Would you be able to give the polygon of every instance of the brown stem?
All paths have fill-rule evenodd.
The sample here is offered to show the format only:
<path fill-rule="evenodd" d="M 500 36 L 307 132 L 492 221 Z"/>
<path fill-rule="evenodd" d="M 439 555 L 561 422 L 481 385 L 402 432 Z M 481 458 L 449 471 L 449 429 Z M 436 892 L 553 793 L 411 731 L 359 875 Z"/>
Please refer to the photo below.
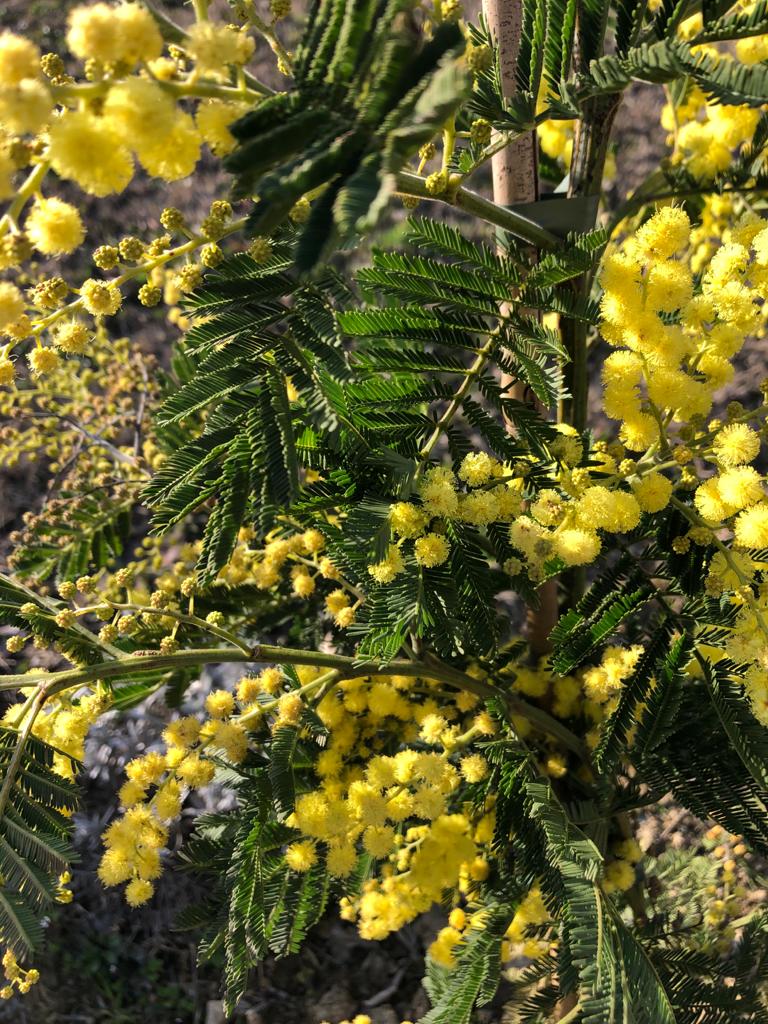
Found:
<path fill-rule="evenodd" d="M 492 157 L 493 196 L 496 204 L 506 206 L 538 200 L 538 145 L 535 131 L 521 134 Z M 483 9 L 491 33 L 497 45 L 501 85 L 504 96 L 508 98 L 514 94 L 516 87 L 516 72 L 522 27 L 522 5 L 501 0 L 483 0 Z M 550 651 L 549 636 L 557 620 L 557 584 L 554 579 L 544 583 L 539 590 L 540 606 L 535 610 L 528 610 L 527 633 L 531 655 L 537 659 Z M 525 385 L 515 384 L 509 390 L 511 397 L 523 402 L 530 401 Z M 502 387 L 509 384 L 509 378 L 502 375 Z M 535 258 L 535 252 L 531 251 L 531 263 Z"/>
<path fill-rule="evenodd" d="M 511 205 L 533 201 L 537 198 L 538 189 L 537 142 L 535 132 L 528 132 L 517 137 L 492 157 L 493 188 L 494 200 L 501 205 Z M 509 99 L 516 90 L 516 73 L 522 28 L 522 4 L 500 0 L 483 0 L 483 9 L 491 34 L 497 44 L 501 85 L 504 97 Z"/>
<path fill-rule="evenodd" d="M 566 1018 L 573 1019 L 568 1015 L 572 1015 L 576 1009 L 578 1004 L 578 996 L 576 992 L 572 992 L 562 998 L 556 1005 L 554 1019 L 556 1021 L 565 1021 Z"/>

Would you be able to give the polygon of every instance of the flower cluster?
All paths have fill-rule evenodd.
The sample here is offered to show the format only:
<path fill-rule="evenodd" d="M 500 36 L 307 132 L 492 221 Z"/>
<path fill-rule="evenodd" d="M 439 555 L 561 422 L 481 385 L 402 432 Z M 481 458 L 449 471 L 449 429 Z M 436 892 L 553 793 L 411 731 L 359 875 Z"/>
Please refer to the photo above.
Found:
<path fill-rule="evenodd" d="M 509 540 L 521 557 L 512 557 L 504 567 L 514 577 L 524 570 L 531 581 L 538 581 L 559 568 L 592 563 L 602 549 L 601 532 L 627 533 L 639 524 L 642 513 L 658 511 L 668 504 L 674 488 L 671 481 L 652 467 L 624 458 L 619 465 L 604 442 L 597 442 L 589 454 L 594 470 L 578 465 L 585 455 L 580 437 L 561 426 L 561 436 L 551 446 L 559 461 L 552 466 L 552 487 L 529 492 L 524 485 L 529 466 L 525 462 L 507 468 L 484 452 L 473 452 L 464 457 L 457 473 L 444 466 L 433 466 L 425 472 L 418 489 L 418 501 L 393 503 L 389 516 L 393 540 L 384 559 L 368 567 L 369 574 L 379 583 L 389 583 L 405 570 L 408 560 L 427 570 L 445 563 L 451 554 L 449 528 L 451 521 L 485 527 L 495 523 L 509 523 Z"/>
<path fill-rule="evenodd" d="M 428 569 L 442 565 L 450 556 L 450 542 L 446 534 L 446 524 L 452 521 L 468 523 L 479 526 L 512 521 L 520 512 L 522 505 L 521 480 L 509 479 L 510 475 L 502 464 L 484 452 L 479 451 L 465 455 L 457 474 L 447 467 L 433 466 L 427 469 L 418 487 L 419 502 L 397 502 L 391 506 L 389 517 L 391 530 L 396 542 L 390 545 L 385 558 L 369 567 L 369 573 L 377 583 L 389 583 L 404 570 L 406 564 L 403 555 L 404 545 L 409 549 L 416 564 Z"/>
<path fill-rule="evenodd" d="M 688 173 L 700 181 L 710 181 L 729 168 L 738 152 L 749 145 L 760 117 L 759 109 L 751 106 L 709 102 L 704 92 L 691 80 L 683 92 L 668 98 L 662 111 L 661 125 L 669 134 L 668 142 L 673 148 L 672 163 L 683 165 Z M 735 49 L 714 44 L 705 44 L 694 47 L 693 52 L 718 62 L 737 62 L 743 65 L 759 64 L 768 52 L 768 37 L 756 35 L 736 41 Z M 677 30 L 682 39 L 691 40 L 703 29 L 703 17 L 699 12 L 683 20 Z M 747 0 L 743 0 L 735 6 L 748 14 L 753 5 Z"/>
<path fill-rule="evenodd" d="M 165 751 L 152 751 L 129 762 L 126 767 L 126 780 L 118 793 L 123 815 L 111 823 L 104 834 L 105 851 L 99 869 L 99 877 L 104 885 L 111 886 L 126 882 L 125 899 L 132 907 L 148 902 L 154 891 L 154 882 L 161 873 L 161 853 L 167 842 L 171 823 L 179 817 L 185 792 L 211 784 L 215 773 L 215 765 L 210 755 L 217 751 L 233 763 L 241 763 L 248 749 L 248 733 L 237 719 L 235 697 L 227 690 L 214 690 L 206 698 L 207 719 L 202 723 L 192 715 L 172 720 L 163 733 Z M 243 681 L 238 691 L 239 702 L 246 707 L 254 701 L 256 692 L 267 692 L 275 675 L 279 686 L 280 672 L 266 670 L 260 679 Z"/>
<path fill-rule="evenodd" d="M 84 758 L 84 741 L 91 726 L 110 706 L 110 696 L 105 690 L 97 687 L 94 691 L 65 691 L 47 702 L 43 711 L 33 719 L 32 734 L 55 748 L 52 763 L 53 770 L 66 779 L 74 780 L 77 766 Z M 23 704 L 11 705 L 4 714 L 2 724 L 6 727 L 20 729 L 31 712 L 30 703 L 26 699 Z M 34 694 L 34 687 L 20 690 L 23 697 L 28 698 Z M 59 810 L 66 814 L 66 810 Z"/>
<path fill-rule="evenodd" d="M 463 788 L 484 779 L 489 769 L 481 755 L 461 755 L 473 736 L 493 734 L 496 726 L 486 713 L 476 714 L 477 697 L 463 692 L 448 701 L 431 696 L 437 687 L 429 681 L 396 676 L 342 680 L 317 702 L 315 712 L 330 734 L 315 764 L 319 787 L 298 797 L 293 815 L 287 820 L 302 837 L 287 848 L 288 864 L 296 871 L 308 870 L 322 854 L 330 874 L 344 879 L 353 872 L 361 849 L 383 865 L 380 876 L 370 879 L 357 899 L 342 901 L 342 917 L 357 921 L 362 937 L 381 939 L 427 909 L 444 889 L 458 886 L 466 890 L 486 876 L 489 867 L 481 851 L 491 838 L 493 816 L 481 808 L 470 814 L 462 805 Z"/>
<path fill-rule="evenodd" d="M 181 41 L 166 47 L 154 15 L 142 3 L 96 3 L 72 8 L 65 39 L 72 58 L 82 67 L 83 78 L 72 78 L 58 54 L 42 54 L 33 42 L 7 31 L 0 36 L 0 200 L 11 201 L 0 223 L 0 270 L 15 270 L 18 281 L 0 281 L 0 385 L 12 384 L 17 368 L 10 351 L 30 337 L 36 342 L 28 353 L 29 370 L 36 379 L 55 371 L 64 356 L 90 356 L 92 331 L 87 319 L 113 316 L 122 308 L 124 284 L 137 280 L 139 301 L 150 307 L 164 299 L 172 322 L 185 325 L 177 306 L 179 297 L 200 283 L 202 268 L 216 265 L 224 256 L 219 241 L 243 227 L 228 202 L 218 200 L 194 231 L 177 209 L 164 210 L 160 220 L 167 233 L 145 241 L 129 236 L 112 245 L 96 245 L 91 256 L 97 272 L 79 285 L 41 274 L 34 257 L 60 257 L 73 253 L 86 241 L 86 229 L 77 206 L 47 192 L 50 176 L 73 183 L 90 196 L 105 197 L 123 192 L 138 168 L 167 183 L 193 175 L 206 145 L 219 158 L 236 146 L 229 126 L 251 108 L 265 89 L 244 72 L 261 35 L 286 71 L 291 60 L 276 35 L 276 22 L 288 12 L 282 4 L 267 24 L 243 4 L 238 25 L 218 24 L 207 18 L 194 22 Z M 269 259 L 269 239 L 263 239 L 253 258 Z M 98 271 L 117 271 L 109 278 L 100 277 Z"/>
<path fill-rule="evenodd" d="M 601 269 L 603 337 L 618 349 L 604 361 L 604 409 L 610 417 L 623 420 L 619 437 L 630 450 L 642 452 L 668 444 L 669 435 L 687 423 L 699 421 L 711 411 L 714 392 L 731 378 L 733 370 L 730 360 L 738 353 L 747 335 L 762 324 L 760 304 L 766 284 L 760 256 L 762 222 L 745 217 L 736 241 L 717 250 L 704 272 L 700 294 L 694 294 L 693 277 L 687 260 L 678 258 L 690 242 L 690 224 L 684 210 L 667 206 L 650 218 L 620 249 L 607 255 Z"/>
<path fill-rule="evenodd" d="M 553 673 L 546 658 L 541 660 L 538 665 L 515 665 L 512 685 L 514 690 L 551 708 L 553 714 L 560 719 L 583 719 L 586 724 L 585 739 L 589 747 L 595 748 L 600 735 L 600 725 L 616 708 L 625 684 L 632 674 L 643 652 L 641 645 L 623 646 L 614 645 L 606 647 L 598 664 L 580 669 L 575 675 L 557 675 Z M 540 765 L 542 772 L 556 778 L 563 776 L 567 770 L 567 761 L 564 751 L 552 748 Z M 530 733 L 530 724 L 524 721 L 515 720 L 516 731 L 525 737 Z"/>
<path fill-rule="evenodd" d="M 12 998 L 16 992 L 23 995 L 28 993 L 33 985 L 39 980 L 40 974 L 36 968 L 25 969 L 18 963 L 16 955 L 11 949 L 6 949 L 2 959 L 3 972 L 6 984 L 0 987 L 0 999 L 6 1000 Z"/>
<path fill-rule="evenodd" d="M 638 464 L 664 460 L 686 489 L 695 488 L 693 506 L 680 506 L 691 527 L 688 533 L 674 542 L 681 553 L 693 543 L 714 547 L 706 580 L 707 590 L 714 598 L 731 592 L 740 609 L 724 650 L 737 663 L 751 666 L 743 679 L 755 715 L 768 723 L 768 694 L 765 671 L 768 664 L 768 609 L 761 579 L 762 561 L 754 555 L 768 545 L 768 495 L 765 477 L 753 465 L 762 451 L 763 435 L 750 421 L 764 421 L 764 405 L 749 411 L 736 402 L 729 406 L 727 419 L 710 418 L 715 392 L 733 376 L 732 361 L 748 336 L 762 329 L 768 280 L 766 276 L 768 233 L 761 220 L 746 214 L 730 233 L 730 240 L 716 249 L 700 269 L 700 288 L 696 290 L 686 250 L 690 251 L 691 237 L 686 213 L 671 206 L 657 212 L 603 264 L 602 334 L 618 349 L 603 364 L 604 406 L 608 415 L 623 420 L 619 436 L 630 449 L 643 452 Z M 656 472 L 651 478 L 663 484 L 667 501 L 674 500 L 670 480 Z"/>

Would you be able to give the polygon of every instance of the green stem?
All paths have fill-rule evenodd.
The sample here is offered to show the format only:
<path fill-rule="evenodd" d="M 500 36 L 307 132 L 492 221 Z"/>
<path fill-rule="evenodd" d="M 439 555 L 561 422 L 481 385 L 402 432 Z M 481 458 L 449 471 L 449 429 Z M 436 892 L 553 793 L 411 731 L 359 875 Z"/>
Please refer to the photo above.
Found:
<path fill-rule="evenodd" d="M 612 125 L 619 107 L 620 95 L 606 97 L 597 97 L 585 102 L 577 127 L 569 178 L 569 197 L 600 195 Z M 562 401 L 559 419 L 568 423 L 581 433 L 587 426 L 589 377 L 588 368 L 587 323 L 563 317 L 561 321 L 562 338 L 570 360 L 565 369 L 567 386 L 571 397 Z M 586 300 L 589 296 L 596 270 L 596 265 L 574 281 L 573 287 L 576 300 Z"/>
<path fill-rule="evenodd" d="M 45 686 L 41 686 L 36 694 L 27 718 L 17 740 L 13 754 L 7 768 L 0 793 L 0 818 L 3 817 L 22 758 L 27 741 L 31 733 L 34 723 L 46 700 L 49 695 Z"/>
<path fill-rule="evenodd" d="M 290 692 L 294 696 L 299 696 L 303 698 L 312 694 L 317 690 L 321 690 L 325 693 L 337 682 L 342 678 L 339 670 L 331 670 Z M 257 719 L 279 707 L 279 697 L 274 700 L 260 704 L 256 707 L 236 717 L 237 721 L 241 724 Z"/>
<path fill-rule="evenodd" d="M 208 243 L 209 239 L 202 236 L 195 235 L 188 241 L 165 252 L 154 258 L 126 271 L 114 279 L 105 279 L 104 283 L 118 287 L 130 280 L 145 274 L 156 268 L 192 252 Z M 69 316 L 83 309 L 83 302 L 81 298 L 69 303 L 33 324 L 33 333 L 37 335 L 65 316 Z M 223 232 L 221 238 L 239 231 L 245 225 L 247 218 L 239 218 L 231 223 Z"/>
<path fill-rule="evenodd" d="M 168 654 L 154 653 L 130 655 L 114 661 L 51 673 L 34 671 L 6 677 L 0 684 L 0 691 L 40 684 L 44 686 L 45 699 L 69 689 L 97 681 L 198 665 L 225 663 L 256 663 L 305 665 L 339 671 L 340 676 L 349 678 L 372 675 L 432 678 L 472 693 L 481 698 L 499 700 L 510 714 L 516 714 L 527 719 L 537 728 L 558 739 L 577 754 L 584 755 L 584 747 L 580 740 L 558 721 L 515 695 L 511 695 L 436 659 L 425 661 L 396 660 L 383 665 L 378 662 L 362 662 L 354 657 L 268 645 L 257 645 L 248 651 L 233 647 L 192 649 Z"/>
<path fill-rule="evenodd" d="M 166 42 L 183 46 L 186 39 L 186 34 L 185 30 L 157 8 L 152 0 L 143 0 L 144 5 L 149 11 L 157 24 L 163 38 Z M 274 95 L 274 91 L 254 77 L 251 73 L 245 71 L 244 76 L 246 84 L 253 90 L 262 96 Z"/>
<path fill-rule="evenodd" d="M 230 101 L 257 101 L 263 98 L 263 93 L 252 87 L 243 87 L 190 79 L 179 82 L 169 82 L 153 78 L 156 85 L 164 92 L 176 98 L 214 98 Z M 69 100 L 91 100 L 105 97 L 115 83 L 111 79 L 102 81 L 69 83 L 50 87 L 53 98 L 58 103 L 64 103 Z"/>
<path fill-rule="evenodd" d="M 483 371 L 488 363 L 496 338 L 492 336 L 480 350 L 475 359 L 466 372 L 464 379 L 447 408 L 436 424 L 432 434 L 419 454 L 415 477 L 418 478 L 423 472 L 438 441 L 458 413 L 474 382 Z"/>
<path fill-rule="evenodd" d="M 414 173 L 402 170 L 396 177 L 396 187 L 399 192 L 423 199 L 446 203 L 501 228 L 516 237 L 539 248 L 550 250 L 562 247 L 562 241 L 547 230 L 528 218 L 493 202 L 462 186 L 441 195 L 432 195 L 427 191 L 425 179 Z"/>
<path fill-rule="evenodd" d="M 154 608 L 150 606 L 131 603 L 117 603 L 105 599 L 104 603 L 117 610 L 135 612 L 144 615 L 168 616 L 181 623 L 192 625 L 238 647 L 245 654 L 250 655 L 250 648 L 233 634 L 227 630 L 217 626 L 193 614 L 185 614 L 175 610 Z M 78 614 L 84 614 L 97 610 L 90 606 L 78 609 Z"/>
<path fill-rule="evenodd" d="M 278 37 L 273 26 L 269 25 L 252 11 L 249 16 L 250 23 L 260 32 L 287 73 L 290 73 L 292 68 L 292 62 L 290 54 L 288 53 Z"/>
<path fill-rule="evenodd" d="M 574 1007 L 568 1012 L 563 1017 L 559 1018 L 559 1024 L 573 1024 L 582 1012 L 581 1004 L 578 1001 Z"/>
<path fill-rule="evenodd" d="M 0 234 L 6 233 L 11 228 L 17 227 L 18 218 L 27 202 L 39 189 L 50 167 L 46 160 L 34 166 L 32 170 L 17 192 L 13 200 L 0 220 Z"/>

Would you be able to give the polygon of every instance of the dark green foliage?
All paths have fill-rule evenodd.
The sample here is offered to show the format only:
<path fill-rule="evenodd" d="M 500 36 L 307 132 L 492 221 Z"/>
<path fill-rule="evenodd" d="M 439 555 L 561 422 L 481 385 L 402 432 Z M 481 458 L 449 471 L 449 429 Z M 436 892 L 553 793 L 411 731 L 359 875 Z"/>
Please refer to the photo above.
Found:
<path fill-rule="evenodd" d="M 131 513 L 135 505 L 135 493 L 115 497 L 101 490 L 91 494 L 76 495 L 63 490 L 58 497 L 67 504 L 67 516 L 59 518 L 49 511 L 29 529 L 25 542 L 14 551 L 13 570 L 23 579 L 45 579 L 54 574 L 61 580 L 72 580 L 105 566 L 110 559 L 121 556 L 131 531 Z"/>
<path fill-rule="evenodd" d="M 434 1008 L 421 1019 L 421 1024 L 469 1024 L 474 1006 L 488 1003 L 495 992 L 499 977 L 501 960 L 500 951 L 502 938 L 511 916 L 508 907 L 492 906 L 487 908 L 488 917 L 482 930 L 471 932 L 467 941 L 462 948 L 457 965 L 447 976 L 439 986 L 433 984 L 430 994 Z"/>
<path fill-rule="evenodd" d="M 268 234 L 306 193 L 327 185 L 302 230 L 296 257 L 299 268 L 310 270 L 338 244 L 374 227 L 393 189 L 394 175 L 423 143 L 427 143 L 468 92 L 468 77 L 457 61 L 465 45 L 456 25 L 442 25 L 420 49 L 408 5 L 400 0 L 355 0 L 343 4 L 336 0 L 320 0 L 301 42 L 293 66 L 294 91 L 266 99 L 232 127 L 239 146 L 225 161 L 235 178 L 237 195 L 258 194 L 258 202 L 249 222 L 254 234 Z"/>
<path fill-rule="evenodd" d="M 678 1024 L 696 1024 L 703 1020 L 717 1024 L 767 1024 L 768 1012 L 760 996 L 759 981 L 768 951 L 765 914 L 758 913 L 746 927 L 741 937 L 727 957 L 723 958 L 682 948 L 667 950 L 652 956 L 654 966 L 670 998 Z"/>
<path fill-rule="evenodd" d="M 7 800 L 0 811 L 0 941 L 14 950 L 19 957 L 29 955 L 42 940 L 41 918 L 54 904 L 58 877 L 72 859 L 70 843 L 71 827 L 70 813 L 78 806 L 75 787 L 53 771 L 54 749 L 31 735 L 24 743 L 13 729 L 1 728 L 0 733 L 0 777 L 8 788 Z"/>
<path fill-rule="evenodd" d="M 650 585 L 630 571 L 622 581 L 621 591 L 610 593 L 593 608 L 590 607 L 590 593 L 584 603 L 561 617 L 551 635 L 555 651 L 552 662 L 554 670 L 565 675 L 583 662 L 588 655 L 615 633 L 620 623 L 650 599 L 652 591 Z"/>
<path fill-rule="evenodd" d="M 478 888 L 485 926 L 469 930 L 452 972 L 430 965 L 426 985 L 434 1005 L 421 1024 L 470 1024 L 474 1008 L 492 1001 L 499 981 L 501 944 L 516 905 L 538 885 L 558 939 L 557 953 L 525 970 L 518 987 L 527 993 L 518 1020 L 543 1024 L 564 997 L 577 999 L 573 1024 L 719 1024 L 766 1020 L 750 961 L 763 968 L 768 956 L 765 921 L 757 914 L 723 959 L 692 953 L 665 911 L 637 909 L 642 879 L 615 899 L 605 876 L 628 814 L 668 796 L 768 852 L 768 740 L 743 699 L 743 667 L 708 655 L 725 644 L 736 610 L 702 590 L 712 549 L 673 543 L 691 527 L 683 506 L 645 517 L 630 535 L 614 537 L 583 596 L 566 606 L 552 635 L 551 668 L 563 677 L 598 662 L 607 643 L 640 644 L 645 648 L 590 748 L 587 701 L 561 714 L 555 689 L 527 703 L 514 688 L 514 666 L 524 661 L 510 591 L 535 606 L 540 579 L 516 558 L 506 521 L 477 526 L 456 517 L 437 522 L 451 553 L 440 566 L 420 565 L 409 537 L 399 548 L 404 568 L 386 583 L 373 567 L 389 555 L 392 503 L 423 501 L 421 485 L 430 468 L 481 450 L 497 457 L 503 479 L 519 481 L 523 508 L 552 483 L 553 467 L 582 472 L 595 464 L 566 465 L 551 418 L 568 401 L 568 351 L 542 314 L 557 313 L 569 346 L 574 323 L 591 329 L 600 318 L 592 277 L 609 238 L 601 229 L 573 235 L 547 253 L 471 240 L 460 228 L 424 217 L 396 226 L 404 243 L 396 250 L 376 248 L 350 286 L 326 263 L 340 245 L 352 244 L 378 222 L 408 160 L 456 114 L 461 140 L 478 115 L 502 132 L 519 133 L 550 117 L 573 118 L 638 81 L 668 85 L 680 98 L 693 83 L 717 101 L 762 107 L 768 97 L 768 71 L 693 52 L 698 43 L 747 37 L 768 28 L 766 2 L 745 13 L 718 2 L 702 4 L 703 29 L 693 41 L 677 39 L 677 28 L 695 5 L 665 0 L 652 12 L 645 0 L 523 0 L 516 94 L 505 97 L 497 59 L 470 84 L 459 26 L 437 23 L 422 37 L 406 0 L 318 0 L 296 51 L 291 92 L 263 100 L 232 128 L 239 145 L 228 159 L 237 198 L 256 197 L 249 223 L 252 233 L 272 236 L 273 254 L 264 264 L 242 254 L 225 259 L 186 302 L 195 320 L 176 359 L 157 420 L 165 461 L 143 493 L 158 532 L 189 523 L 202 534 L 195 612 L 226 608 L 249 643 L 254 631 L 326 644 L 331 627 L 319 593 L 301 604 L 277 583 L 270 593 L 213 587 L 245 526 L 256 548 L 271 536 L 318 528 L 350 594 L 361 595 L 354 624 L 333 639 L 338 649 L 380 669 L 399 656 L 444 662 L 442 684 L 485 694 L 498 731 L 483 743 L 491 776 L 458 790 L 456 805 L 496 813 L 488 876 Z M 320 719 L 308 710 L 298 724 L 278 724 L 236 770 L 221 763 L 220 777 L 238 793 L 234 813 L 204 816 L 184 857 L 212 883 L 210 903 L 186 914 L 183 923 L 206 930 L 201 952 L 224 957 L 227 1009 L 234 1010 L 254 963 L 296 951 L 327 905 L 330 886 L 322 842 L 309 872 L 291 871 L 284 848 L 302 837 L 291 825 L 297 796 L 318 785 L 313 765 L 327 738 Z M 0 868 L 22 902 L 39 912 L 49 895 L 56 844 L 39 849 L 12 816 L 52 814 L 49 754 L 31 742 L 0 828 Z M 111 649 L 54 624 L 58 604 L 0 584 L 0 610 L 10 626 L 33 629 L 83 661 L 112 662 L 135 641 Z M 190 674 L 101 668 L 120 708 L 130 707 L 166 683 L 178 704 Z M 120 533 L 112 521 L 65 550 L 64 576 L 120 553 Z M 763 187 L 768 118 L 762 116 L 754 139 L 715 187 Z M 4 901 L 0 925 L 22 947 L 29 924 Z M 474 139 L 446 164 L 469 174 L 483 147 Z M 396 752 L 401 741 L 381 731 L 361 737 L 371 751 Z M 344 893 L 360 893 L 373 864 L 363 855 Z M 682 188 L 684 169 L 669 165 L 651 184 Z M 554 556 L 542 571 L 583 592 Z M 309 194 L 312 209 L 287 227 L 294 204 Z M 473 46 L 490 43 L 483 22 L 469 31 Z M 44 570 L 63 560 L 46 549 L 34 555 Z M 544 776 L 550 754 L 562 757 L 564 772 Z M 459 204 L 454 181 L 441 198 Z M 28 599 L 37 605 L 31 619 L 19 610 Z M 403 730 L 408 746 L 429 747 Z M 141 640 L 159 635 L 143 623 Z M 592 438 L 580 427 L 585 453 Z"/>
<path fill-rule="evenodd" d="M 637 761 L 641 777 L 659 791 L 671 790 L 680 803 L 702 818 L 711 818 L 735 834 L 743 834 L 756 849 L 768 851 L 768 817 L 766 813 L 767 787 L 751 775 L 738 751 L 734 749 L 717 711 L 700 688 L 689 686 L 681 701 L 676 723 L 665 742 Z M 765 771 L 766 758 L 763 735 L 762 762 Z M 740 714 L 747 715 L 742 703 Z M 754 735 L 760 728 L 754 725 Z"/>
<path fill-rule="evenodd" d="M 396 305 L 358 304 L 331 272 L 308 286 L 290 275 L 290 242 L 279 243 L 270 261 L 260 266 L 244 255 L 224 262 L 190 301 L 198 317 L 188 336 L 181 386 L 170 390 L 157 418 L 169 456 L 144 493 L 157 529 L 166 530 L 198 509 L 209 506 L 198 578 L 209 585 L 229 559 L 240 525 L 252 525 L 260 536 L 281 509 L 308 521 L 328 507 L 349 510 L 344 531 L 333 532 L 322 515 L 315 524 L 326 533 L 333 559 L 368 597 L 352 633 L 361 639 L 360 655 L 393 658 L 408 633 L 431 640 L 447 656 L 475 646 L 491 652 L 499 635 L 494 596 L 506 585 L 502 574 L 489 573 L 483 533 L 457 524 L 453 532 L 450 570 L 411 567 L 392 584 L 376 586 L 366 569 L 384 555 L 389 538 L 388 507 L 393 500 L 409 498 L 434 446 L 464 421 L 501 460 L 512 461 L 531 450 L 546 460 L 553 429 L 536 410 L 514 399 L 500 386 L 495 367 L 530 389 L 544 403 L 553 407 L 563 394 L 561 341 L 529 312 L 533 306 L 545 311 L 567 304 L 566 282 L 600 252 L 606 238 L 599 234 L 574 239 L 569 253 L 545 260 L 520 295 L 519 305 L 501 305 L 521 280 L 517 260 L 466 240 L 457 229 L 418 218 L 409 223 L 409 237 L 418 254 L 376 253 L 372 267 L 359 272 L 360 286 L 398 301 Z M 323 482 L 308 488 L 302 484 L 305 469 L 321 470 Z M 515 424 L 518 442 L 499 423 L 503 417 Z M 370 513 L 375 506 L 378 526 L 374 533 Z M 286 377 L 296 391 L 289 398 Z"/>
<path fill-rule="evenodd" d="M 63 653 L 82 663 L 97 663 L 114 652 L 114 648 L 101 643 L 93 633 L 78 622 L 64 628 L 58 625 L 55 620 L 56 614 L 66 607 L 65 603 L 41 596 L 23 584 L 0 573 L 0 624 L 39 636 L 48 644 L 58 644 Z"/>
<path fill-rule="evenodd" d="M 202 949 L 203 955 L 213 955 L 219 948 L 224 950 L 226 1001 L 230 1013 L 243 993 L 251 967 L 269 954 L 281 956 L 298 950 L 309 928 L 321 917 L 328 898 L 328 879 L 322 859 L 306 873 L 295 873 L 286 865 L 282 852 L 284 845 L 300 837 L 294 829 L 271 819 L 273 806 L 283 806 L 286 812 L 293 807 L 293 760 L 297 753 L 295 728 L 279 729 L 270 745 L 270 768 L 257 766 L 227 769 L 221 776 L 240 796 L 238 812 L 199 818 L 196 836 L 186 847 L 183 855 L 189 866 L 211 877 L 212 889 L 210 902 L 186 912 L 178 923 L 183 927 L 207 930 Z"/>

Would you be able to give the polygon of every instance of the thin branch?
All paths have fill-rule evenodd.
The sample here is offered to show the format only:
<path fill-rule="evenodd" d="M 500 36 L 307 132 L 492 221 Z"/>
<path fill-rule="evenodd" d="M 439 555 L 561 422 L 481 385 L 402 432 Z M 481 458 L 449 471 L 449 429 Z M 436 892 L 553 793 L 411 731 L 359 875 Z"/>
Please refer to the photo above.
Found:
<path fill-rule="evenodd" d="M 46 698 L 69 689 L 99 680 L 142 675 L 146 673 L 197 665 L 227 663 L 252 663 L 304 665 L 337 670 L 342 677 L 350 678 L 371 675 L 421 677 L 441 681 L 460 690 L 466 690 L 483 699 L 500 701 L 509 714 L 523 717 L 540 730 L 558 739 L 571 750 L 583 757 L 585 750 L 583 743 L 561 723 L 544 711 L 529 704 L 522 699 L 463 672 L 434 658 L 424 661 L 397 660 L 386 663 L 360 661 L 354 657 L 268 645 L 257 645 L 248 651 L 237 647 L 191 649 L 168 654 L 153 652 L 124 656 L 115 661 L 55 672 L 30 672 L 5 677 L 0 683 L 0 691 L 11 690 L 39 683 L 45 686 Z"/>
<path fill-rule="evenodd" d="M 14 751 L 6 771 L 0 791 L 0 820 L 3 816 L 23 757 L 25 747 L 32 730 L 35 721 L 47 698 L 48 694 L 46 686 L 40 686 L 33 702 L 26 721 L 18 737 Z"/>
<path fill-rule="evenodd" d="M 402 170 L 396 177 L 396 187 L 399 192 L 420 198 L 444 203 L 462 210 L 487 222 L 496 225 L 516 237 L 539 248 L 550 250 L 559 248 L 563 245 L 560 239 L 532 220 L 514 211 L 501 206 L 462 186 L 453 191 L 448 191 L 441 195 L 432 195 L 427 191 L 425 179 L 414 173 Z"/>

